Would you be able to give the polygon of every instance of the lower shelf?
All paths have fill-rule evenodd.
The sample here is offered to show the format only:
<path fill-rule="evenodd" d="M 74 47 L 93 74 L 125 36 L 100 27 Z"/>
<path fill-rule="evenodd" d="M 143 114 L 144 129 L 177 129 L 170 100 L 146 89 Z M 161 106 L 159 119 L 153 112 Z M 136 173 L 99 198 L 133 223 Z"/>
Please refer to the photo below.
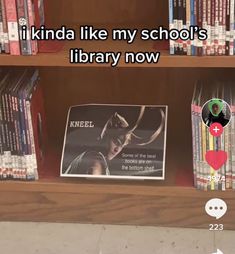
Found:
<path fill-rule="evenodd" d="M 116 224 L 137 225 L 160 226 L 182 227 L 203 228 L 208 228 L 210 223 L 219 223 L 205 214 L 204 208 L 205 204 L 209 199 L 214 197 L 224 199 L 228 205 L 228 213 L 218 222 L 224 224 L 225 229 L 235 229 L 235 193 L 231 191 L 223 192 L 204 192 L 198 191 L 191 187 L 176 187 L 170 186 L 166 187 L 141 184 L 132 185 L 121 183 L 112 184 L 108 183 L 101 184 L 82 181 L 78 181 L 74 183 L 40 181 L 27 183 L 17 182 L 4 182 L 0 183 L 0 221 L 32 221 L 55 222 L 73 222 L 103 224 Z"/>
<path fill-rule="evenodd" d="M 114 224 L 137 225 L 182 227 L 199 228 L 208 228 L 210 223 L 219 223 L 207 215 L 204 209 L 206 202 L 211 198 L 222 198 L 228 203 L 228 213 L 218 222 L 224 224 L 225 229 L 231 229 L 235 230 L 235 192 L 231 191 L 221 192 L 204 192 L 195 190 L 192 185 L 192 173 L 190 164 L 191 158 L 187 156 L 188 159 L 183 170 L 178 170 L 179 165 L 168 159 L 166 167 L 166 181 L 126 181 L 74 179 L 59 178 L 59 165 L 60 155 L 53 150 L 49 154 L 44 170 L 40 173 L 41 177 L 39 181 L 33 182 L 28 182 L 8 181 L 0 182 L 0 221 L 27 221 L 60 222 L 73 222 L 103 224 Z"/>

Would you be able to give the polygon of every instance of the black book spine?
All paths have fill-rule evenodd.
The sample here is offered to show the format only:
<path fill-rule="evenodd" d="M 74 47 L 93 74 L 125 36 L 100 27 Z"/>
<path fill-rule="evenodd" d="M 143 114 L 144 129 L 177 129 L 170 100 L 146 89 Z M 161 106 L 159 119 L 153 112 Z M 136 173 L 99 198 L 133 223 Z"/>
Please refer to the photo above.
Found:
<path fill-rule="evenodd" d="M 179 9 L 178 14 L 178 29 L 179 31 L 183 29 L 183 18 L 184 14 L 183 16 L 184 11 L 183 6 L 183 0 L 178 0 L 178 11 Z M 183 55 L 184 51 L 183 53 L 183 43 L 181 39 L 179 39 L 178 42 L 179 42 L 178 45 L 178 50 L 180 55 Z"/>

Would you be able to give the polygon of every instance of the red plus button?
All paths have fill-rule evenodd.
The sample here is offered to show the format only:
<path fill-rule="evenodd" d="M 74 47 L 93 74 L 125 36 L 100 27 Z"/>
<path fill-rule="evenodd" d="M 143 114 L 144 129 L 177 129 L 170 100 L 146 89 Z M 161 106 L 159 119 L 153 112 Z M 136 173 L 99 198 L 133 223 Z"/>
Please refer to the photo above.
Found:
<path fill-rule="evenodd" d="M 223 132 L 223 126 L 219 123 L 213 123 L 210 127 L 210 132 L 212 136 L 217 137 L 221 136 Z"/>

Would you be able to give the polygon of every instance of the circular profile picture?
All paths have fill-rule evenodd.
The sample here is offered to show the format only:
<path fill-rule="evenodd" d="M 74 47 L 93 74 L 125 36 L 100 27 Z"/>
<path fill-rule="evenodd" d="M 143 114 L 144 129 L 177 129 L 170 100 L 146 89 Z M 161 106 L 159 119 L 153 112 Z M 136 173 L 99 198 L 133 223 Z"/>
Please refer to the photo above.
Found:
<path fill-rule="evenodd" d="M 204 105 L 202 109 L 202 118 L 204 123 L 209 127 L 213 124 L 215 123 L 219 123 L 224 127 L 226 127 L 229 123 L 231 119 L 231 115 L 232 115 L 230 107 L 226 101 L 219 99 L 212 99 L 207 102 Z"/>

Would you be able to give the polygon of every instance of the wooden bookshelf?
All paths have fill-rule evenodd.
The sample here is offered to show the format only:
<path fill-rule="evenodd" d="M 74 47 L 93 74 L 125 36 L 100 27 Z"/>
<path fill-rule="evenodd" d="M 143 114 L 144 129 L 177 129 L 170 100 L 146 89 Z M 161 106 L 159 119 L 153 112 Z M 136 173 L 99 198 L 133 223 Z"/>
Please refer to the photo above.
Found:
<path fill-rule="evenodd" d="M 168 50 L 158 50 L 157 44 L 151 41 L 145 42 L 138 40 L 133 45 L 129 45 L 124 42 L 105 41 L 107 42 L 86 42 L 82 41 L 70 42 L 66 42 L 63 48 L 64 49 L 57 53 L 41 53 L 36 56 L 14 56 L 0 55 L 0 66 L 4 66 L 8 65 L 15 66 L 26 66 L 65 67 L 74 68 L 79 67 L 111 67 L 110 64 L 102 64 L 102 65 L 94 63 L 95 64 L 70 64 L 69 59 L 69 50 L 72 48 L 82 48 L 86 52 L 102 51 L 121 52 L 129 51 L 138 52 L 160 52 L 161 56 L 159 62 L 155 64 L 150 64 L 146 63 L 140 64 L 137 63 L 133 64 L 126 64 L 124 60 L 123 54 L 117 67 L 128 68 L 138 67 L 141 68 L 180 68 L 178 67 L 187 68 L 235 68 L 235 56 L 207 56 L 205 57 L 189 56 L 170 55 Z"/>
<path fill-rule="evenodd" d="M 195 190 L 193 185 L 190 107 L 194 83 L 199 78 L 208 78 L 233 80 L 235 76 L 234 70 L 235 64 L 235 57 L 202 57 L 170 56 L 167 50 L 161 51 L 162 55 L 158 64 L 154 65 L 125 65 L 122 59 L 117 69 L 108 66 L 86 65 L 70 65 L 68 59 L 68 50 L 72 47 L 78 47 L 88 51 L 100 50 L 125 51 L 129 49 L 136 51 L 153 51 L 154 43 L 138 41 L 131 46 L 118 42 L 78 42 L 66 43 L 64 49 L 60 53 L 40 54 L 30 57 L 0 55 L 0 66 L 5 67 L 32 66 L 39 67 L 45 100 L 48 132 L 48 146 L 44 168 L 40 170 L 40 180 L 36 182 L 24 182 L 14 181 L 0 182 L 0 221 L 40 221 L 63 222 L 101 223 L 162 226 L 208 228 L 209 224 L 216 222 L 208 217 L 204 211 L 205 203 L 212 197 L 223 198 L 228 203 L 229 209 L 227 215 L 219 222 L 224 223 L 225 229 L 235 229 L 235 221 L 230 218 L 235 218 L 235 192 L 231 191 L 221 192 L 203 192 Z M 169 105 L 166 169 L 166 181 L 101 181 L 95 180 L 59 178 L 59 168 L 66 118 L 69 106 L 87 103 L 156 104 Z M 151 28 L 158 25 L 167 25 L 168 19 L 168 10 L 167 1 L 163 0 L 159 1 L 151 0 L 146 3 L 141 0 L 120 1 L 100 0 L 49 0 L 47 8 L 47 19 L 52 27 L 58 27 L 62 25 L 75 26 L 79 24 L 103 24 L 109 28 L 117 26 L 122 27 L 124 23 L 130 27 L 142 26 Z"/>

